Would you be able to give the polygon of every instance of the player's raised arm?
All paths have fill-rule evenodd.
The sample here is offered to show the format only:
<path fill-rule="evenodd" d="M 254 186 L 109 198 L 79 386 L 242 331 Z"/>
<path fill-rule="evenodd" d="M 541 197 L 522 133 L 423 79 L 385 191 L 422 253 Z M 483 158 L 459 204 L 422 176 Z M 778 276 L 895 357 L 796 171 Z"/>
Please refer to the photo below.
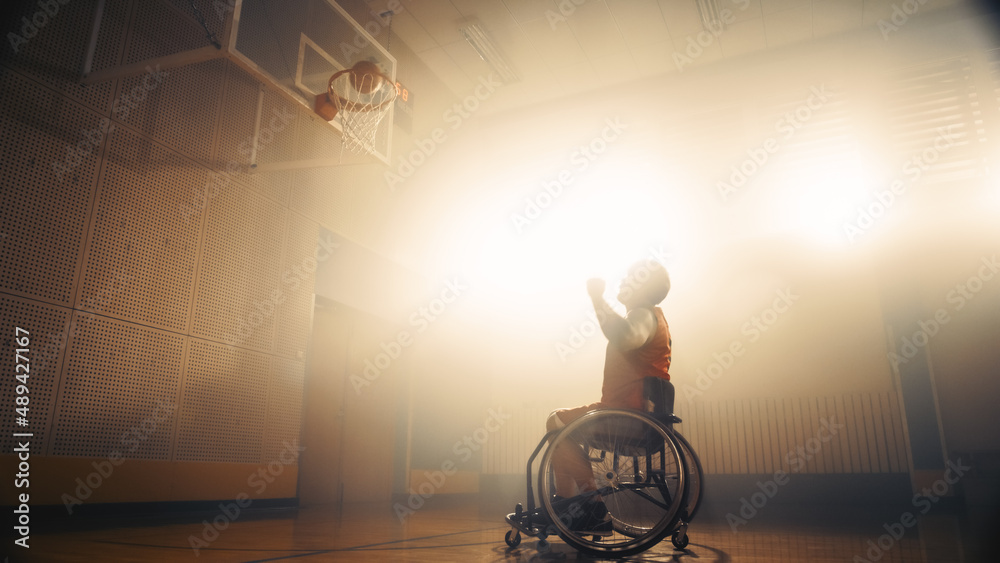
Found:
<path fill-rule="evenodd" d="M 597 317 L 602 331 L 611 343 L 622 350 L 630 350 L 640 347 L 650 340 L 656 329 L 656 319 L 651 310 L 643 307 L 630 309 L 624 318 L 613 310 L 603 297 L 605 286 L 604 280 L 595 278 L 587 281 L 587 289 L 593 303 Z"/>

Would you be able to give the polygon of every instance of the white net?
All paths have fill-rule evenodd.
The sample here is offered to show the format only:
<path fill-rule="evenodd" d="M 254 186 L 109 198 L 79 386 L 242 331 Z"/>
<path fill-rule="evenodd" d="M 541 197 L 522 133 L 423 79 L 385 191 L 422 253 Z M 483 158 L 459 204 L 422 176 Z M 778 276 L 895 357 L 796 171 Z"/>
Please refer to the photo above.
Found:
<path fill-rule="evenodd" d="M 395 85 L 389 78 L 381 74 L 357 72 L 354 68 L 336 73 L 329 82 L 329 97 L 336 107 L 343 131 L 342 139 L 344 148 L 356 154 L 377 152 L 376 141 L 380 124 L 389 111 L 397 93 Z"/>

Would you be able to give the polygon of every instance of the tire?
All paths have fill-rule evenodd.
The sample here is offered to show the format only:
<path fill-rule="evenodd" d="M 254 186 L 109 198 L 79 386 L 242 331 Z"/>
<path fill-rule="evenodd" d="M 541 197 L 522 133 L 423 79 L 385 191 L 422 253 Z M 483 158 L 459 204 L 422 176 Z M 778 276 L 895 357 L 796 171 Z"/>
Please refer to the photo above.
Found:
<path fill-rule="evenodd" d="M 521 542 L 521 536 L 519 531 L 508 530 L 505 536 L 505 542 L 510 548 L 514 548 L 518 546 Z"/>
<path fill-rule="evenodd" d="M 680 447 L 665 426 L 641 412 L 621 409 L 601 409 L 587 414 L 572 422 L 553 438 L 539 466 L 538 488 L 542 507 L 548 515 L 557 534 L 567 543 L 579 551 L 598 557 L 622 557 L 642 552 L 658 543 L 675 528 L 686 501 L 686 481 L 687 471 Z M 553 463 L 558 448 L 582 448 L 591 464 L 598 490 L 607 507 L 613 528 L 610 536 L 596 538 L 592 532 L 572 530 L 572 515 L 586 499 L 560 504 L 557 511 L 552 502 L 555 491 Z"/>
<path fill-rule="evenodd" d="M 690 444 L 679 432 L 674 431 L 673 436 L 679 445 L 684 456 L 687 466 L 687 475 L 688 497 L 683 511 L 680 517 L 686 522 L 691 522 L 699 509 L 704 492 L 703 469 L 700 460 Z"/>

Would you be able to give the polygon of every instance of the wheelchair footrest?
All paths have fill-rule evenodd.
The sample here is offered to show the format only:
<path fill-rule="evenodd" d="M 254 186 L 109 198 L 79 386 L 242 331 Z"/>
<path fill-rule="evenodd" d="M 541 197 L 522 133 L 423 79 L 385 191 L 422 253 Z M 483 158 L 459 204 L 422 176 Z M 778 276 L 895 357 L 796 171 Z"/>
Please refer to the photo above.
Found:
<path fill-rule="evenodd" d="M 550 523 L 540 508 L 532 512 L 509 513 L 505 518 L 506 522 L 514 528 L 529 536 L 536 536 L 548 527 Z"/>

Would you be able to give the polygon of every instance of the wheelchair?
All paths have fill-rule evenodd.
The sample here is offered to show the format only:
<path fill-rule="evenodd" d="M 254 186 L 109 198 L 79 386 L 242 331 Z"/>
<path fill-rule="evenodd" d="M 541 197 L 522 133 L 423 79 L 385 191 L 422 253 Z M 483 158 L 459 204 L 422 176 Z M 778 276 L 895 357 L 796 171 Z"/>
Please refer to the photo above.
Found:
<path fill-rule="evenodd" d="M 597 557 L 622 557 L 636 554 L 653 547 L 669 534 L 676 549 L 684 549 L 688 544 L 687 529 L 698 509 L 703 493 L 703 475 L 701 463 L 690 444 L 672 425 L 682 421 L 672 414 L 674 390 L 670 381 L 648 376 L 644 381 L 645 411 L 622 409 L 598 409 L 588 413 L 560 429 L 547 432 L 529 458 L 527 464 L 527 510 L 519 502 L 505 520 L 512 528 L 505 536 L 505 543 L 512 549 L 520 544 L 522 534 L 538 538 L 537 549 L 545 553 L 550 547 L 548 539 L 553 533 L 579 551 Z M 553 468 L 553 454 L 562 443 L 581 449 L 590 462 L 598 490 L 567 500 L 555 501 L 555 478 Z M 611 532 L 575 531 L 572 524 L 588 505 L 589 498 L 598 495 L 603 499 L 607 512 L 604 524 L 610 516 Z M 544 448 L 537 475 L 537 505 L 532 485 L 532 470 L 535 460 Z"/>

